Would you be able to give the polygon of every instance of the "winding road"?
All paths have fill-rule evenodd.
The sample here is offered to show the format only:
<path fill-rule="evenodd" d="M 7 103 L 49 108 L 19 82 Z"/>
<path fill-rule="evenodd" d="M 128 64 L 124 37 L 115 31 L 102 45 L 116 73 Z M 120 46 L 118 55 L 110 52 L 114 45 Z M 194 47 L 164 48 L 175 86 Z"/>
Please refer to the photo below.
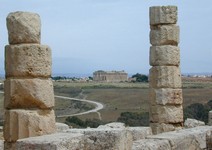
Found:
<path fill-rule="evenodd" d="M 96 107 L 94 109 L 87 111 L 79 113 L 73 114 L 62 115 L 58 115 L 57 118 L 67 117 L 76 116 L 87 114 L 94 112 L 96 112 L 98 114 L 100 121 L 101 119 L 101 115 L 98 111 L 104 108 L 103 104 L 102 104 L 98 102 L 93 101 L 84 99 L 79 99 L 68 97 L 55 95 L 55 97 L 63 99 L 65 99 L 84 102 L 90 103 L 96 105 Z M 2 91 L 0 91 L 0 93 L 5 93 Z"/>
<path fill-rule="evenodd" d="M 78 101 L 85 102 L 93 104 L 97 105 L 96 106 L 94 109 L 84 112 L 74 114 L 60 115 L 56 117 L 62 117 L 77 116 L 87 114 L 94 112 L 96 112 L 98 114 L 100 121 L 101 119 L 101 115 L 98 111 L 104 108 L 103 104 L 102 104 L 98 102 L 84 99 L 79 99 L 67 97 L 54 95 L 56 96 L 54 97 L 65 99 Z"/>

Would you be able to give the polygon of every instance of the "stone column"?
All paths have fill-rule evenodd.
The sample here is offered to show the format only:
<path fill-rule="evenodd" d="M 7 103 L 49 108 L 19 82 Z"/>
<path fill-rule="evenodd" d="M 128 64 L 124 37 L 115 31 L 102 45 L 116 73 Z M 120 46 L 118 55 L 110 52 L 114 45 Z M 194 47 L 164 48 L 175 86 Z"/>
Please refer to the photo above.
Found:
<path fill-rule="evenodd" d="M 150 7 L 150 29 L 151 27 L 150 36 L 150 42 L 152 46 L 150 48 L 150 64 L 152 67 L 149 72 L 150 78 L 150 114 L 150 125 L 154 134 L 157 134 L 163 132 L 172 131 L 181 128 L 183 125 L 183 109 L 182 104 L 183 100 L 182 95 L 181 74 L 179 66 L 180 64 L 180 50 L 178 46 L 179 40 L 179 27 L 180 26 L 176 25 L 177 19 L 177 6 L 157 6 L 155 7 Z"/>
<path fill-rule="evenodd" d="M 210 112 L 209 110 L 208 117 L 208 125 L 212 126 L 212 109 Z"/>
<path fill-rule="evenodd" d="M 6 72 L 4 105 L 5 109 L 4 138 L 6 144 L 14 142 L 19 139 L 47 134 L 54 133 L 56 128 L 55 125 L 55 116 L 53 108 L 54 106 L 54 98 L 53 85 L 51 79 L 51 66 L 52 62 L 51 57 L 51 49 L 46 45 L 40 45 L 40 37 L 41 23 L 39 15 L 34 13 L 24 12 L 15 12 L 9 14 L 7 18 L 7 26 L 9 37 L 9 44 L 5 48 L 5 70 Z"/>

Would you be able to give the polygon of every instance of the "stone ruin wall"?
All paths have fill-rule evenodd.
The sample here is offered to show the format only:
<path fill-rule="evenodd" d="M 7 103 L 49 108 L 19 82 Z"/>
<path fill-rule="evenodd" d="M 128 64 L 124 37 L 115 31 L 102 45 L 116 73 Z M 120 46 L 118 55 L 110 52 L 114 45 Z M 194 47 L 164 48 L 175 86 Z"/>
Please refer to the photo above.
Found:
<path fill-rule="evenodd" d="M 55 133 L 55 117 L 53 109 L 54 103 L 54 97 L 52 81 L 50 80 L 51 74 L 51 51 L 49 47 L 45 45 L 40 45 L 40 19 L 37 14 L 24 12 L 17 12 L 9 14 L 7 18 L 7 25 L 9 36 L 9 44 L 5 48 L 5 69 L 6 73 L 5 88 L 5 106 L 6 111 L 5 116 L 4 132 L 5 144 L 2 146 L 4 142 L 0 140 L 0 149 L 11 150 L 20 150 L 24 149 L 31 150 L 43 149 L 48 150 L 98 150 L 102 149 L 107 150 L 141 150 L 145 149 L 154 150 L 168 150 L 199 149 L 212 149 L 212 126 L 204 126 L 187 129 L 182 129 L 183 117 L 182 106 L 182 95 L 180 71 L 179 65 L 180 63 L 179 49 L 177 46 L 179 42 L 179 28 L 176 24 L 177 20 L 177 7 L 173 6 L 164 6 L 162 7 L 150 7 L 150 24 L 151 28 L 150 35 L 150 41 L 152 45 L 150 49 L 150 64 L 152 67 L 150 70 L 150 123 L 151 127 L 126 127 L 122 124 L 118 123 L 113 123 L 102 126 L 95 129 L 68 129 L 68 127 L 62 127 L 57 125 L 57 133 Z M 210 111 L 209 118 L 212 116 Z M 173 130 L 181 129 L 182 130 L 174 131 Z"/>
<path fill-rule="evenodd" d="M 183 111 L 182 102 L 183 104 L 182 92 L 181 73 L 179 65 L 180 65 L 180 50 L 178 46 L 179 40 L 179 27 L 180 26 L 176 25 L 177 21 L 177 6 L 169 6 L 165 7 L 150 7 L 150 29 L 151 27 L 150 36 L 150 42 L 152 45 L 150 48 L 150 64 L 152 67 L 149 74 L 150 82 L 149 80 L 150 94 L 150 125 L 155 135 L 162 132 L 173 131 L 182 128 L 183 124 Z"/>
<path fill-rule="evenodd" d="M 52 62 L 51 57 L 51 49 L 46 45 L 40 45 L 41 27 L 41 23 L 39 15 L 34 13 L 24 12 L 15 12 L 9 14 L 7 18 L 7 26 L 9 37 L 9 45 L 5 46 L 5 63 L 6 79 L 4 84 L 5 86 L 5 93 L 4 104 L 5 110 L 4 137 L 6 146 L 9 146 L 10 143 L 15 142 L 19 139 L 30 137 L 43 135 L 47 134 L 54 133 L 56 128 L 55 125 L 55 117 L 53 108 L 54 106 L 54 98 L 53 85 L 51 79 L 51 66 Z"/>
<path fill-rule="evenodd" d="M 123 82 L 128 81 L 128 74 L 122 71 L 113 71 L 109 72 L 105 71 L 97 71 L 93 73 L 93 80 L 99 82 Z"/>

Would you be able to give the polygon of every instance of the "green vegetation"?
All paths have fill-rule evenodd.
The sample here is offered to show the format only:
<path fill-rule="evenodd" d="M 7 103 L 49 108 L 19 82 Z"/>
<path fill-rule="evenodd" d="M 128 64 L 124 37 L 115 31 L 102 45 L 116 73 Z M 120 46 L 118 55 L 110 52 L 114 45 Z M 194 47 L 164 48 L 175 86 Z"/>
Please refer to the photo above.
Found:
<path fill-rule="evenodd" d="M 207 101 L 209 102 L 205 104 L 195 103 L 188 106 L 184 109 L 184 119 L 191 118 L 196 119 L 202 121 L 204 121 L 207 125 L 208 121 L 208 113 L 212 108 L 212 100 L 209 100 L 211 101 Z"/>
<path fill-rule="evenodd" d="M 55 94 L 60 95 L 79 98 L 84 98 L 89 100 L 93 100 L 104 104 L 104 109 L 100 111 L 103 122 L 109 122 L 116 121 L 120 117 L 122 112 L 133 112 L 137 113 L 148 112 L 149 102 L 149 97 L 148 90 L 149 92 L 148 86 L 149 87 L 148 83 L 141 82 L 131 83 L 125 83 L 127 82 L 119 83 L 106 83 L 88 82 L 84 83 L 68 82 L 54 82 Z M 212 99 L 212 82 L 183 82 L 183 100 L 184 98 L 183 104 L 184 108 L 192 104 L 197 103 L 205 104 Z M 78 116 L 81 120 L 85 121 L 87 119 L 99 119 L 97 113 L 90 113 L 82 116 Z M 67 107 L 68 106 L 64 107 L 65 112 Z M 72 106 L 68 109 L 74 109 Z M 62 113 L 62 108 L 61 111 Z"/>
<path fill-rule="evenodd" d="M 122 122 L 126 124 L 124 125 L 131 126 L 148 126 L 149 124 L 149 113 L 146 112 L 146 113 L 127 112 L 122 112 L 120 116 L 117 120 L 118 122 Z M 77 117 L 67 117 L 65 121 L 65 123 L 75 128 L 85 128 L 89 127 L 94 128 L 98 127 L 100 125 L 106 124 L 110 122 L 104 122 L 98 119 L 87 119 L 84 121 L 81 119 Z"/>
<path fill-rule="evenodd" d="M 149 126 L 149 113 L 147 112 L 142 113 L 134 112 L 123 112 L 117 120 L 118 122 L 122 122 L 126 124 L 124 125 L 131 126 Z"/>
<path fill-rule="evenodd" d="M 130 83 L 126 82 L 116 83 L 106 83 L 90 82 L 81 82 L 83 83 L 75 82 L 59 82 L 55 81 L 54 83 L 54 87 L 56 87 L 58 89 L 63 88 L 65 91 L 65 88 L 70 89 L 76 89 L 74 88 L 79 89 L 114 89 L 112 88 L 121 89 L 125 89 L 123 88 L 127 89 L 131 88 L 136 89 L 147 89 L 149 88 L 149 84 L 147 83 Z M 55 91 L 57 91 L 56 89 Z M 61 89 L 60 91 L 62 91 Z"/>
<path fill-rule="evenodd" d="M 100 112 L 103 122 L 112 122 L 116 121 L 121 118 L 127 123 L 127 117 L 122 115 L 127 112 L 139 114 L 143 113 L 148 112 L 149 102 L 149 96 L 148 92 L 149 84 L 145 82 L 141 82 L 129 83 L 125 82 L 119 83 L 105 83 L 89 82 L 85 82 L 81 83 L 77 82 L 62 81 L 60 82 L 56 81 L 52 83 L 54 84 L 55 95 L 68 96 L 66 97 L 84 98 L 89 100 L 93 100 L 104 104 L 104 108 Z M 206 104 L 209 100 L 212 100 L 212 81 L 203 81 L 194 79 L 196 81 L 187 80 L 183 80 L 183 106 L 185 110 L 185 118 L 187 117 L 194 118 L 205 121 L 207 120 L 207 112 L 200 114 L 205 111 L 201 108 L 207 109 Z M 90 104 L 86 103 L 80 103 L 68 100 L 56 98 L 55 108 L 56 115 L 72 114 L 82 112 L 95 107 Z M 98 113 L 91 113 L 84 115 L 78 116 L 78 118 L 84 121 L 89 120 L 99 119 Z M 3 115 L 3 101 L 4 95 L 0 93 L 0 109 L 2 113 L 0 113 L 0 120 Z M 65 122 L 65 118 L 56 118 L 58 122 Z M 195 117 L 196 109 L 201 110 L 199 114 L 199 111 Z M 204 106 L 198 106 L 194 103 L 199 103 Z M 195 110 L 191 108 L 196 107 Z M 189 106 L 193 104 L 195 106 Z"/>
<path fill-rule="evenodd" d="M 64 76 L 56 76 L 51 78 L 56 81 L 59 80 L 64 80 L 68 78 Z"/>
<path fill-rule="evenodd" d="M 142 74 L 136 73 L 138 74 L 132 75 L 132 78 L 136 78 L 136 82 L 148 82 L 148 76 Z"/>
<path fill-rule="evenodd" d="M 69 87 L 65 85 L 60 86 L 62 85 L 55 85 L 54 87 L 54 91 L 55 95 L 61 95 L 62 93 L 63 96 L 76 97 L 82 92 L 82 89 L 79 87 Z"/>
<path fill-rule="evenodd" d="M 107 124 L 98 119 L 87 119 L 84 121 L 80 119 L 77 117 L 67 117 L 65 121 L 65 123 L 69 125 L 70 126 L 74 127 L 75 128 L 88 128 L 86 127 L 96 128 L 100 125 Z"/>
<path fill-rule="evenodd" d="M 208 121 L 208 113 L 212 108 L 212 100 L 211 100 L 207 102 L 209 103 L 204 104 L 196 103 L 190 105 L 184 108 L 184 119 L 190 118 L 195 119 L 202 121 L 204 121 L 207 125 Z M 149 113 L 147 112 L 122 112 L 116 121 L 125 123 L 125 125 L 130 126 L 149 126 Z M 95 128 L 99 126 L 104 124 L 109 123 L 109 122 L 98 120 L 100 119 L 87 119 L 84 121 L 81 119 L 77 117 L 68 117 L 67 119 L 66 117 L 65 123 L 75 128 L 86 128 L 88 127 Z"/>
<path fill-rule="evenodd" d="M 83 78 L 72 77 L 60 76 L 56 76 L 51 78 L 55 81 L 66 81 L 64 80 L 71 81 L 78 81 L 82 79 Z M 93 78 L 92 77 L 88 77 L 88 80 L 86 81 L 93 80 Z"/>
<path fill-rule="evenodd" d="M 89 78 L 88 76 L 89 80 L 93 80 L 93 77 L 89 76 Z"/>

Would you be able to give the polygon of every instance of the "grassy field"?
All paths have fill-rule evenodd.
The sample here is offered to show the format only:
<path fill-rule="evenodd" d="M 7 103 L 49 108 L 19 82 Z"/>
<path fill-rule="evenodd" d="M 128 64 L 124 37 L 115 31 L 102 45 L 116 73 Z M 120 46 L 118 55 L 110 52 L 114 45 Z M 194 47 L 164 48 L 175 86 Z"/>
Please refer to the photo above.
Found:
<path fill-rule="evenodd" d="M 55 82 L 54 85 L 59 89 L 63 92 L 59 94 L 69 95 L 72 89 L 79 89 L 75 91 L 75 96 L 83 95 L 87 99 L 96 101 L 100 102 L 104 104 L 104 109 L 100 111 L 103 120 L 108 122 L 112 121 L 116 121 L 119 116 L 121 112 L 127 112 L 125 111 L 134 112 L 147 112 L 149 104 L 148 103 L 148 83 L 69 83 Z M 197 81 L 183 81 L 183 96 L 184 100 L 183 105 L 185 107 L 191 104 L 196 103 L 206 103 L 210 100 L 212 100 L 212 81 L 207 82 Z M 98 120 L 98 115 L 95 113 L 79 116 L 80 119 L 97 118 Z M 61 89 L 65 88 L 67 90 L 61 90 Z M 69 96 L 73 95 L 73 90 L 71 95 Z"/>
<path fill-rule="evenodd" d="M 58 95 L 73 97 L 78 98 L 84 98 L 89 100 L 93 100 L 104 104 L 104 109 L 100 111 L 102 119 L 107 122 L 116 121 L 122 112 L 148 112 L 148 87 L 149 87 L 148 83 L 96 83 L 92 82 L 88 83 L 82 83 L 60 82 L 54 82 L 54 86 L 55 94 Z M 184 80 L 183 85 L 183 95 L 184 101 L 183 106 L 185 107 L 191 104 L 196 103 L 206 103 L 210 100 L 212 100 L 212 80 L 207 81 L 191 80 Z M 56 115 L 60 115 L 63 114 L 80 112 L 93 107 L 88 104 L 84 103 L 73 102 L 73 101 L 56 98 L 56 103 L 55 107 Z M 90 114 L 79 116 L 82 120 L 87 119 L 98 118 L 97 113 L 90 113 Z M 0 102 L 1 116 L 3 113 L 3 94 L 0 94 Z M 57 118 L 57 121 L 64 122 L 65 118 Z"/>

